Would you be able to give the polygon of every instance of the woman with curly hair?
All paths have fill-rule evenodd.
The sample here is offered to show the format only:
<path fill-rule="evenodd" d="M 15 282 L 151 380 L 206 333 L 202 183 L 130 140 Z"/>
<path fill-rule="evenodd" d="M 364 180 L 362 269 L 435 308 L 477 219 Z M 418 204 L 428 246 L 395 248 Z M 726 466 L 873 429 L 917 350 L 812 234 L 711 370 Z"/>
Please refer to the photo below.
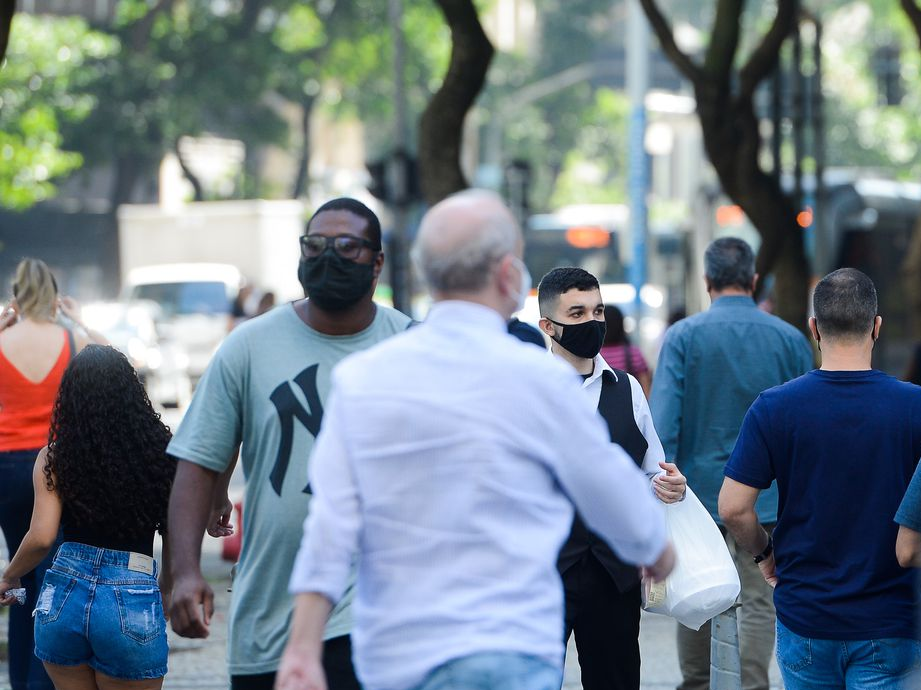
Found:
<path fill-rule="evenodd" d="M 13 298 L 0 314 L 0 478 L 0 525 L 10 553 L 16 550 L 28 529 L 33 502 L 32 471 L 40 448 L 47 443 L 53 403 L 65 368 L 73 355 L 89 342 L 106 342 L 101 335 L 84 329 L 79 322 L 79 308 L 71 298 L 60 296 L 55 279 L 47 265 L 38 259 L 25 258 L 18 264 L 12 286 Z M 40 662 L 33 654 L 33 622 L 29 614 L 34 607 L 39 586 L 50 563 L 48 558 L 24 579 L 28 594 L 25 604 L 12 611 L 9 617 L 9 673 L 12 690 L 51 690 L 52 684 Z M 72 332 L 59 323 L 60 314 L 66 317 L 79 328 Z"/>
<path fill-rule="evenodd" d="M 33 473 L 34 503 L 31 526 L 0 582 L 0 605 L 8 606 L 17 600 L 9 590 L 20 588 L 20 579 L 45 558 L 61 528 L 64 541 L 47 573 L 35 609 L 35 651 L 58 690 L 158 689 L 167 670 L 167 646 L 163 599 L 169 597 L 168 566 L 161 570 L 152 557 L 155 531 L 165 532 L 168 499 L 176 463 L 165 454 L 171 433 L 154 410 L 129 360 L 112 347 L 89 345 L 75 357 L 65 371 L 53 411 L 49 444 L 40 451 Z"/>

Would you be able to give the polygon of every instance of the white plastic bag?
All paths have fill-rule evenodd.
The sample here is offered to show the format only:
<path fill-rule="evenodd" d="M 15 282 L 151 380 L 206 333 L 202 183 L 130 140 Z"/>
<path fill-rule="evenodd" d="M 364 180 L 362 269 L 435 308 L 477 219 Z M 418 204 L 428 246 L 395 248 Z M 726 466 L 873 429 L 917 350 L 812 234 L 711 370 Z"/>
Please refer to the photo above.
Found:
<path fill-rule="evenodd" d="M 741 587 L 738 573 L 720 530 L 694 493 L 688 487 L 685 499 L 681 502 L 665 505 L 665 511 L 668 536 L 674 546 L 677 558 L 675 568 L 663 583 L 644 583 L 644 608 L 648 611 L 673 617 L 688 628 L 699 630 L 703 624 L 732 606 L 739 594 Z"/>

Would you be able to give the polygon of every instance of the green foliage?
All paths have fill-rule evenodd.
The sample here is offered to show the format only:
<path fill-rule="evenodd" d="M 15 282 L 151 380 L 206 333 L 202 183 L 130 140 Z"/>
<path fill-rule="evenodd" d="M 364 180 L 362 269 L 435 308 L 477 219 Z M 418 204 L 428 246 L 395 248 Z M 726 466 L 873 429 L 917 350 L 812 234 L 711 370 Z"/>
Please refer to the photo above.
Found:
<path fill-rule="evenodd" d="M 113 53 L 117 43 L 104 35 L 89 29 L 84 21 L 75 18 L 55 19 L 19 14 L 14 19 L 6 61 L 0 72 L 0 206 L 21 211 L 55 194 L 55 181 L 81 165 L 82 157 L 78 152 L 62 149 L 61 127 L 82 122 L 97 105 L 94 97 L 82 91 L 87 82 L 95 77 L 93 63 Z"/>

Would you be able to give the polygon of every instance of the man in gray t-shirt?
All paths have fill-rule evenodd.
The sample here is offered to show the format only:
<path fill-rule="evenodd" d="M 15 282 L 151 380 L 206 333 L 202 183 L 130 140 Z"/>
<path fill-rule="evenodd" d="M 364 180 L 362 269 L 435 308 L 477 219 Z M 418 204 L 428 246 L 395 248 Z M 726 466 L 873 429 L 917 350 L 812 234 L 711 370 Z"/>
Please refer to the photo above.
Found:
<path fill-rule="evenodd" d="M 243 543 L 229 614 L 229 667 L 232 689 L 271 688 L 287 637 L 293 604 L 286 588 L 310 504 L 311 492 L 307 480 L 308 457 L 320 426 L 332 368 L 345 357 L 405 330 L 411 320 L 397 311 L 376 305 L 371 298 L 383 264 L 379 221 L 369 209 L 352 199 L 336 199 L 322 206 L 311 219 L 301 243 L 299 277 L 309 298 L 278 308 L 235 329 L 219 349 L 199 385 L 191 405 L 167 451 L 180 460 L 170 504 L 170 543 L 173 559 L 174 591 L 171 623 L 178 634 L 190 637 L 207 637 L 213 594 L 199 572 L 200 542 L 210 518 L 213 495 L 220 498 L 238 448 L 246 480 Z M 334 611 L 326 628 L 324 661 L 332 690 L 359 688 L 351 666 L 349 596 Z"/>

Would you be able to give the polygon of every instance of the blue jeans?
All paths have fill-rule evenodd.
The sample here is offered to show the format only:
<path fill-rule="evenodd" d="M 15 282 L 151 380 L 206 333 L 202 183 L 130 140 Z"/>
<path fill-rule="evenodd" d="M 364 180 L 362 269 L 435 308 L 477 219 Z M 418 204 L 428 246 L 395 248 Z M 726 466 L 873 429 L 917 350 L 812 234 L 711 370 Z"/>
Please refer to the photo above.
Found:
<path fill-rule="evenodd" d="M 12 690 L 54 690 L 54 686 L 45 671 L 41 661 L 34 656 L 33 631 L 31 613 L 35 605 L 40 585 L 52 558 L 50 552 L 48 557 L 31 572 L 21 578 L 21 584 L 26 590 L 26 601 L 24 605 L 14 605 L 9 608 L 9 675 Z M 14 555 L 29 528 L 33 506 L 33 494 L 32 472 L 39 449 L 24 451 L 0 452 L 0 524 L 10 557 Z"/>
<path fill-rule="evenodd" d="M 438 667 L 418 686 L 413 690 L 559 690 L 562 680 L 562 670 L 542 659 L 520 653 L 510 652 L 491 652 L 471 655 L 452 660 Z"/>
<path fill-rule="evenodd" d="M 100 548 L 66 541 L 59 549 L 52 566 L 47 572 L 35 611 L 35 654 L 44 661 L 64 666 L 86 665 L 110 677 L 126 680 L 156 679 L 165 676 L 167 669 L 168 644 L 161 597 L 157 581 L 157 563 L 149 556 Z"/>
<path fill-rule="evenodd" d="M 802 637 L 791 631 L 777 620 L 777 657 L 786 690 L 917 690 L 921 685 L 918 674 L 921 669 L 921 642 L 913 639 L 893 638 L 854 641 L 848 640 L 827 640 Z"/>

